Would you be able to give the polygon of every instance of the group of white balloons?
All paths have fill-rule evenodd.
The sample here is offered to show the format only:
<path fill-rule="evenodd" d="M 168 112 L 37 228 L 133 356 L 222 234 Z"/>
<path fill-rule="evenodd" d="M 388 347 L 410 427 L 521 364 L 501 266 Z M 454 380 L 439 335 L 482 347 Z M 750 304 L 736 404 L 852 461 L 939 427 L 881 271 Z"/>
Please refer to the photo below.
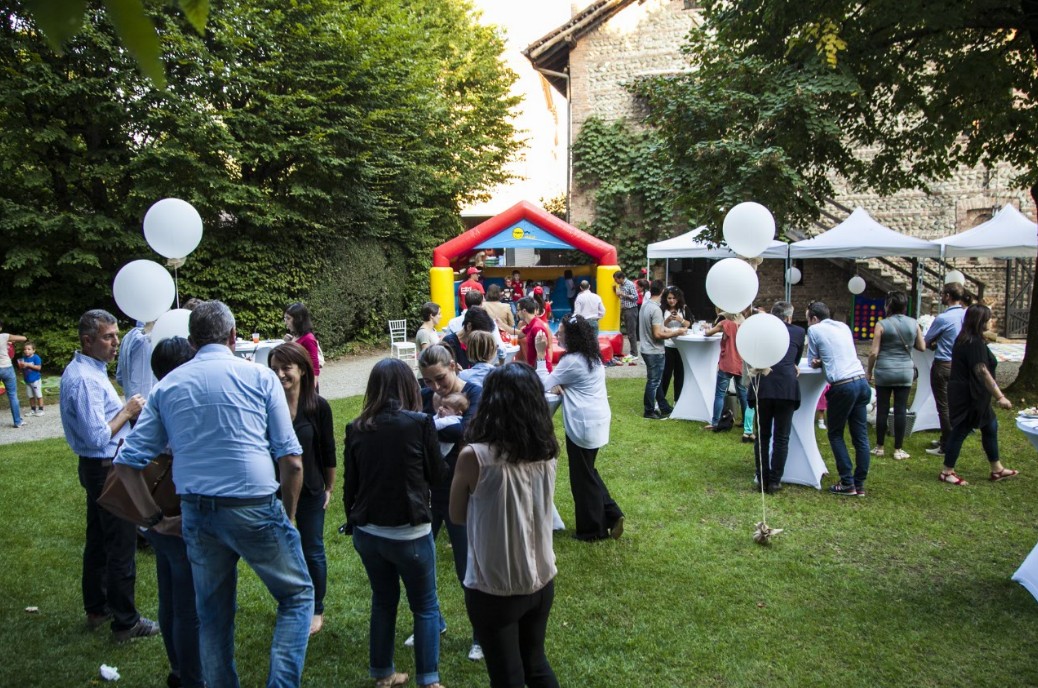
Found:
<path fill-rule="evenodd" d="M 710 300 L 724 312 L 739 313 L 752 304 L 759 290 L 759 281 L 755 269 L 743 258 L 729 258 L 716 262 L 707 273 L 706 288 Z M 739 328 L 736 338 L 736 346 L 740 355 L 751 367 L 762 369 L 775 365 L 785 356 L 789 343 L 789 335 L 785 323 L 774 315 L 758 313 L 748 318 Z M 746 202 L 737 205 L 728 212 L 723 223 L 723 235 L 728 246 L 737 254 L 745 258 L 755 258 L 766 250 L 775 236 L 775 221 L 770 211 L 760 203 Z M 794 283 L 800 279 L 799 270 L 792 268 L 787 273 L 787 279 Z M 791 279 L 794 270 L 796 280 Z"/>
<path fill-rule="evenodd" d="M 173 336 L 187 337 L 190 311 L 183 309 L 171 309 L 177 296 L 176 285 L 167 268 L 152 260 L 135 260 L 122 267 L 113 281 L 113 296 L 120 310 L 132 319 L 144 322 L 156 321 L 150 336 L 153 344 Z M 202 238 L 203 227 L 200 215 L 191 204 L 177 198 L 167 198 L 154 203 L 146 213 L 143 223 L 144 236 L 153 250 L 169 259 L 183 259 L 196 249 Z"/>

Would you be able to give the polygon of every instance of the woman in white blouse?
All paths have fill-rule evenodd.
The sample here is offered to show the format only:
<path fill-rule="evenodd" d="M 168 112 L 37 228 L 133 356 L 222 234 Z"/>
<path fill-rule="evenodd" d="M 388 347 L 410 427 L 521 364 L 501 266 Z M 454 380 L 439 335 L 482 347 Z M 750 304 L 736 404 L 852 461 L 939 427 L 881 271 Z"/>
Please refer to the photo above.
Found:
<path fill-rule="evenodd" d="M 609 442 L 611 412 L 606 392 L 604 367 L 593 325 L 580 315 L 565 318 L 557 333 L 558 341 L 566 349 L 552 373 L 548 373 L 544 364 L 546 341 L 540 334 L 535 343 L 538 356 L 538 372 L 546 391 L 561 386 L 570 481 L 574 500 L 576 530 L 574 537 L 579 540 L 593 541 L 610 537 L 617 539 L 623 534 L 624 514 L 611 495 L 595 466 L 598 450 Z"/>

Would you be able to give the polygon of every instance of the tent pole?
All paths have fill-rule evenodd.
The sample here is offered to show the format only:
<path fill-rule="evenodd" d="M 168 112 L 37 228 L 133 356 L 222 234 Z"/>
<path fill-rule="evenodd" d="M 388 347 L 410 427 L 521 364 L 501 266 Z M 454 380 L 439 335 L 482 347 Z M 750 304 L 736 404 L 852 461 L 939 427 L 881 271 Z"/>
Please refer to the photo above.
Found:
<path fill-rule="evenodd" d="M 783 272 L 784 292 L 784 300 L 789 303 L 791 303 L 791 284 L 788 277 L 791 266 L 790 244 L 787 244 L 787 250 L 784 264 L 785 268 Z"/>
<path fill-rule="evenodd" d="M 912 274 L 911 280 L 912 286 L 912 298 L 909 305 L 914 306 L 914 312 L 910 314 L 918 319 L 921 300 L 919 289 L 919 284 L 921 272 L 920 269 L 920 259 L 916 257 L 911 258 Z"/>

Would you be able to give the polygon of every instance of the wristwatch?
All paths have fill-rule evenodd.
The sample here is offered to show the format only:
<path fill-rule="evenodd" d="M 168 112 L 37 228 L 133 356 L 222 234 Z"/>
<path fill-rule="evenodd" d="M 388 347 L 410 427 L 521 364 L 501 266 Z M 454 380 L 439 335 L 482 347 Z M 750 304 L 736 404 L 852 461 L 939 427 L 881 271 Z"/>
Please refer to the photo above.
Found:
<path fill-rule="evenodd" d="M 160 508 L 154 515 L 149 518 L 145 520 L 145 524 L 148 529 L 152 528 L 162 521 L 164 517 L 163 511 Z"/>

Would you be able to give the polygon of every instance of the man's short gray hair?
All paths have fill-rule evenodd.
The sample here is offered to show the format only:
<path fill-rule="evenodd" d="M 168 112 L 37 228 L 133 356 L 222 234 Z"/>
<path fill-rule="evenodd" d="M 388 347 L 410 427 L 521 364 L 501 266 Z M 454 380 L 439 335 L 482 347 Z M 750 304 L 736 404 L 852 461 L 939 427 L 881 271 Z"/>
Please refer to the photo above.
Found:
<path fill-rule="evenodd" d="M 102 325 L 117 325 L 117 320 L 112 314 L 105 310 L 101 309 L 93 309 L 84 313 L 79 320 L 78 333 L 80 337 L 86 335 L 93 336 L 97 335 Z"/>
<path fill-rule="evenodd" d="M 222 344 L 226 342 L 235 326 L 235 320 L 232 312 L 226 304 L 218 300 L 204 301 L 192 311 L 189 320 L 189 331 L 191 339 L 197 349 L 208 344 L 217 343 Z"/>
<path fill-rule="evenodd" d="M 771 310 L 771 314 L 783 320 L 787 320 L 791 318 L 794 311 L 794 307 L 790 302 L 784 301 L 776 301 Z"/>
<path fill-rule="evenodd" d="M 584 291 L 589 289 L 590 285 L 588 281 L 587 280 L 583 280 L 579 283 L 579 287 L 581 291 Z"/>

